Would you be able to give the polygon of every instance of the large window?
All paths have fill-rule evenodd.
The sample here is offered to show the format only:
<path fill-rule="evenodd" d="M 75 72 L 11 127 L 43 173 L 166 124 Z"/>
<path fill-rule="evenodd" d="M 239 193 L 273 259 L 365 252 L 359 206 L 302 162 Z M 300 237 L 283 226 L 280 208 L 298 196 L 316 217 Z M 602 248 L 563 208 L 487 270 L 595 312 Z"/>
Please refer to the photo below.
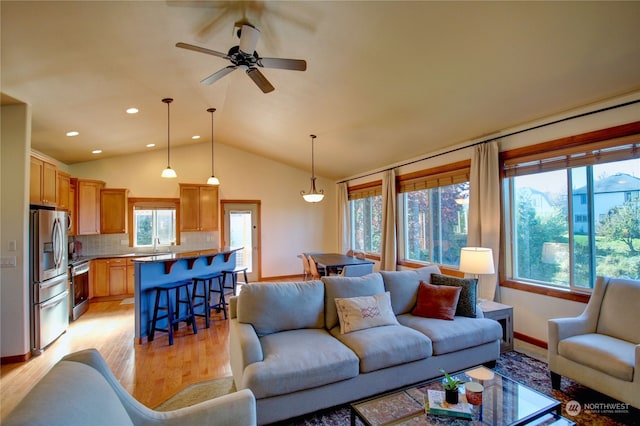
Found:
<path fill-rule="evenodd" d="M 352 249 L 373 254 L 379 254 L 381 250 L 382 205 L 381 185 L 378 181 L 373 184 L 349 190 L 349 203 L 351 226 L 351 235 Z"/>
<path fill-rule="evenodd" d="M 130 225 L 129 229 L 131 246 L 142 248 L 152 248 L 156 249 L 165 248 L 179 244 L 178 215 L 178 202 L 171 200 L 163 200 L 129 199 L 129 211 Z"/>
<path fill-rule="evenodd" d="M 507 278 L 525 282 L 582 290 L 592 288 L 598 275 L 639 279 L 640 274 L 640 160 L 631 153 L 640 148 L 640 137 L 627 138 L 553 151 L 544 155 L 539 154 L 505 161 L 504 189 L 507 250 Z"/>
<path fill-rule="evenodd" d="M 398 207 L 400 219 L 400 257 L 406 261 L 431 262 L 445 265 L 458 266 L 461 247 L 466 247 L 469 186 L 469 170 L 466 161 L 462 169 L 455 169 L 459 164 L 453 166 L 455 170 L 439 171 L 426 171 L 417 175 L 399 177 L 399 200 Z"/>

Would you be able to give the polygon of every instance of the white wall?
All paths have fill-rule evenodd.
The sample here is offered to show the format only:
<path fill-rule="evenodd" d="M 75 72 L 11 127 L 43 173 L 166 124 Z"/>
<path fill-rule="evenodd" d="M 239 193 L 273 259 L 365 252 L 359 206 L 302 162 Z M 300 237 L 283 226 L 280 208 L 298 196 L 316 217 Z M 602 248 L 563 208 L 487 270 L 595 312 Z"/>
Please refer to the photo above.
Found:
<path fill-rule="evenodd" d="M 27 104 L 0 106 L 0 117 L 1 129 L 0 138 L 1 144 L 0 161 L 1 165 L 0 240 L 0 254 L 3 259 L 16 257 L 16 267 L 0 268 L 0 276 L 1 356 L 5 357 L 25 354 L 29 352 L 30 343 L 29 326 L 29 292 L 28 281 L 29 249 L 28 245 L 29 225 L 29 208 L 28 204 L 29 184 L 29 162 L 31 119 L 31 110 Z M 16 250 L 10 249 L 10 242 L 15 242 Z"/>
<path fill-rule="evenodd" d="M 221 200 L 261 200 L 262 260 L 262 277 L 268 277 L 300 274 L 302 267 L 297 255 L 304 251 L 333 251 L 337 249 L 335 236 L 336 222 L 336 192 L 334 182 L 318 177 L 317 182 L 318 188 L 326 191 L 325 199 L 320 203 L 306 203 L 300 195 L 300 190 L 309 191 L 310 171 L 298 169 L 242 151 L 221 143 L 215 143 L 215 174 L 221 181 L 219 195 Z M 69 165 L 69 173 L 75 177 L 104 180 L 108 187 L 128 188 L 130 197 L 179 197 L 179 183 L 205 183 L 211 172 L 211 148 L 209 142 L 171 149 L 171 166 L 178 175 L 178 179 L 165 179 L 160 177 L 160 173 L 166 166 L 166 150 L 155 150 L 145 153 Z"/>

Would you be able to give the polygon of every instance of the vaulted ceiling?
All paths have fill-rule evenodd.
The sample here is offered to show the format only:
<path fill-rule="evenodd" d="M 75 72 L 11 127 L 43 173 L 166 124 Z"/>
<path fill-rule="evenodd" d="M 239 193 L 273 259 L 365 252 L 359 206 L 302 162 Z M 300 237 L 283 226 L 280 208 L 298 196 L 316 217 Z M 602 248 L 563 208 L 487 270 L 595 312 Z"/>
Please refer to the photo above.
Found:
<path fill-rule="evenodd" d="M 155 149 L 166 149 L 167 111 L 160 99 L 171 96 L 171 147 L 211 140 L 210 107 L 215 107 L 215 141 L 304 169 L 309 167 L 311 133 L 316 134 L 316 173 L 334 180 L 378 168 L 557 113 L 640 89 L 640 2 L 526 2 L 280 1 L 249 2 L 229 1 L 1 1 L 1 23 L 1 89 L 3 104 L 15 99 L 32 105 L 32 147 L 67 164 L 97 159 L 90 151 L 102 148 L 102 158 L 147 150 L 145 144 L 156 143 Z M 229 64 L 225 59 L 174 47 L 178 41 L 224 52 L 238 43 L 233 24 L 247 21 L 262 32 L 256 48 L 261 57 L 306 59 L 308 69 L 303 71 L 260 69 L 276 90 L 265 95 L 241 69 L 208 86 L 199 81 Z M 138 115 L 125 114 L 128 107 L 139 108 Z M 64 136 L 70 129 L 80 132 L 76 137 Z"/>

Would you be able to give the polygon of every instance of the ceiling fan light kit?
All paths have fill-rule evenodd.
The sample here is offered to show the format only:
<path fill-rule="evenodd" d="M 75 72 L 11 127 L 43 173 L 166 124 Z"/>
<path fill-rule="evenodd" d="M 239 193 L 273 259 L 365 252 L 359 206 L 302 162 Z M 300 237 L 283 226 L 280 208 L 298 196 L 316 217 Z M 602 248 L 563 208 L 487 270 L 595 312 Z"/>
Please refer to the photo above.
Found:
<path fill-rule="evenodd" d="M 171 98 L 165 98 L 161 101 L 167 104 L 167 118 L 168 116 L 167 125 L 167 167 L 161 172 L 161 177 L 166 178 L 176 178 L 177 176 L 176 172 L 170 167 L 170 103 L 174 100 Z"/>
<path fill-rule="evenodd" d="M 306 202 L 314 203 L 322 201 L 324 197 L 324 190 L 317 190 L 315 182 L 316 180 L 314 169 L 314 141 L 317 136 L 312 134 L 310 135 L 311 139 L 312 152 L 311 161 L 312 168 L 311 185 L 309 192 L 301 191 L 301 194 Z"/>
<path fill-rule="evenodd" d="M 212 185 L 219 185 L 220 183 L 219 178 L 215 177 L 214 170 L 214 136 L 213 117 L 213 113 L 217 110 L 214 108 L 208 108 L 207 110 L 211 115 L 211 176 L 207 179 L 207 184 Z"/>
<path fill-rule="evenodd" d="M 222 58 L 231 62 L 232 64 L 216 72 L 200 81 L 204 84 L 212 84 L 236 69 L 244 69 L 253 82 L 265 93 L 272 92 L 275 88 L 267 79 L 258 68 L 270 68 L 301 71 L 306 71 L 306 61 L 298 59 L 270 58 L 261 58 L 256 50 L 255 51 L 260 35 L 260 31 L 251 25 L 244 23 L 238 33 L 240 38 L 239 45 L 231 48 L 227 54 L 206 48 L 180 42 L 175 45 L 177 47 Z"/>

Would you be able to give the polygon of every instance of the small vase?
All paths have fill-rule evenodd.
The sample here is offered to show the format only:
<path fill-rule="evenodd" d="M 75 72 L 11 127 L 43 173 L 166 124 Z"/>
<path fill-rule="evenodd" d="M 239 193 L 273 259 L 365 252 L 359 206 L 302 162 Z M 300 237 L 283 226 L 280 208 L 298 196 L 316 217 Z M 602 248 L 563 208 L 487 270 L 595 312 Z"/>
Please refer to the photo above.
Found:
<path fill-rule="evenodd" d="M 458 388 L 454 389 L 456 390 L 451 390 L 445 389 L 445 401 L 450 404 L 457 404 L 459 401 L 459 395 Z"/>

